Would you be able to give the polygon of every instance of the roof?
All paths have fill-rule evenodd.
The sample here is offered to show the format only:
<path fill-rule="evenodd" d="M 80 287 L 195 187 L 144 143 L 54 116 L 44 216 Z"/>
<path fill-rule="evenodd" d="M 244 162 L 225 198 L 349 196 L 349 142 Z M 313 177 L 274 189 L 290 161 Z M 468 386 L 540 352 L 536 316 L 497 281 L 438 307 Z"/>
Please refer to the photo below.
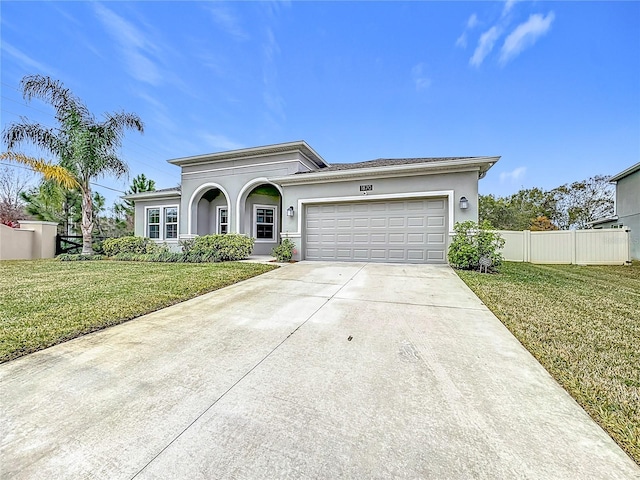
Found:
<path fill-rule="evenodd" d="M 620 180 L 640 170 L 640 162 L 635 164 L 621 172 L 616 175 L 612 176 L 609 180 L 611 182 L 615 182 Z"/>
<path fill-rule="evenodd" d="M 181 195 L 181 185 L 176 187 L 168 188 L 150 191 L 148 191 L 131 194 L 121 196 L 121 198 L 129 200 L 134 200 L 153 199 L 163 197 L 172 197 Z"/>
<path fill-rule="evenodd" d="M 327 162 L 304 141 L 301 140 L 292 142 L 227 151 L 187 157 L 184 157 L 168 160 L 169 163 L 179 166 L 184 166 L 196 164 L 238 159 L 242 158 L 262 156 L 299 151 L 318 167 L 322 169 L 328 166 Z"/>
<path fill-rule="evenodd" d="M 617 215 L 616 216 L 603 218 L 593 221 L 587 222 L 588 225 L 593 225 L 591 226 L 612 222 L 617 222 L 619 218 Z"/>
<path fill-rule="evenodd" d="M 416 164 L 422 164 L 426 163 L 457 160 L 462 159 L 477 158 L 479 157 L 426 157 L 424 158 L 405 158 L 391 159 L 383 158 L 374 160 L 351 163 L 335 163 L 322 170 L 324 172 L 369 168 Z M 314 173 L 316 172 L 298 172 L 298 174 Z"/>
<path fill-rule="evenodd" d="M 500 158 L 498 155 L 491 157 L 447 157 L 425 158 L 379 159 L 370 161 L 345 164 L 333 164 L 319 171 L 302 172 L 282 177 L 272 178 L 269 180 L 282 185 L 346 180 L 350 179 L 416 175 L 473 171 L 478 172 L 478 178 L 483 178 L 486 173 Z"/>

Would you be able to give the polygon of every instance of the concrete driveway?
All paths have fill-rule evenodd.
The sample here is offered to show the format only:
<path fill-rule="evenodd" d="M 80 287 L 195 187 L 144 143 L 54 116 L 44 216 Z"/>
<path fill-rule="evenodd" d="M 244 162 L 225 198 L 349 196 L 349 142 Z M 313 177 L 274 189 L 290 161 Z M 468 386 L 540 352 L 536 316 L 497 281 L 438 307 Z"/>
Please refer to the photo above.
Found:
<path fill-rule="evenodd" d="M 301 262 L 94 334 L 0 365 L 0 460 L 1 478 L 208 479 L 344 478 L 481 479 L 623 479 L 640 478 L 640 470 L 541 367 L 447 266 L 313 263 Z"/>

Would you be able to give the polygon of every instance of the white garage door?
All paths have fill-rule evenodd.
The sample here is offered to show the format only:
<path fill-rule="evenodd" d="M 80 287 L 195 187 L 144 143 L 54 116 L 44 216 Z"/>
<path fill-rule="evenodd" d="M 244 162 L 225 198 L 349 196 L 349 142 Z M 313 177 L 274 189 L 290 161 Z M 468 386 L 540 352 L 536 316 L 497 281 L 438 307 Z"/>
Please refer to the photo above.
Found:
<path fill-rule="evenodd" d="M 365 201 L 350 203 L 308 205 L 305 210 L 305 226 L 304 235 L 306 260 L 360 261 L 410 263 L 446 263 L 447 217 L 447 198 L 431 198 L 396 201 Z"/>

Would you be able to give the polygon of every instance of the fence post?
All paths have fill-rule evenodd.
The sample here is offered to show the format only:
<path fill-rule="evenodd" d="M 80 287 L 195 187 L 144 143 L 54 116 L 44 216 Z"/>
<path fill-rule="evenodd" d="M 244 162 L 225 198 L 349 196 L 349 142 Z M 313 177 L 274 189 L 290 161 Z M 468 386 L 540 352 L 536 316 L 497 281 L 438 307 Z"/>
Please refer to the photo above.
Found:
<path fill-rule="evenodd" d="M 531 231 L 529 230 L 524 230 L 523 233 L 524 234 L 523 241 L 523 262 L 527 262 L 528 263 L 530 262 L 531 240 Z"/>
<path fill-rule="evenodd" d="M 576 264 L 577 254 L 576 249 L 577 251 L 577 231 L 575 230 L 570 230 L 570 234 L 571 242 L 570 240 L 571 258 L 571 264 Z"/>

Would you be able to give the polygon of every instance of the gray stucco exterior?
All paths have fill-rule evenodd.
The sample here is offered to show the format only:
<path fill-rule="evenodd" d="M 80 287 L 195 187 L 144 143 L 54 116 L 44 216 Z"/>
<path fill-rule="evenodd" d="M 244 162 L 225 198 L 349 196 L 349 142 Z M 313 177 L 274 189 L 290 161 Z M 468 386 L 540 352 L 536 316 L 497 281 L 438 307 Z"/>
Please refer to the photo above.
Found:
<path fill-rule="evenodd" d="M 162 192 L 147 192 L 126 197 L 136 202 L 135 235 L 148 236 L 147 209 L 179 204 L 179 238 L 159 238 L 155 240 L 177 245 L 178 240 L 211 233 L 240 233 L 256 238 L 255 254 L 268 254 L 284 238 L 288 238 L 296 244 L 294 260 L 305 259 L 305 213 L 311 205 L 362 205 L 366 203 L 396 208 L 402 202 L 420 199 L 439 199 L 446 208 L 444 224 L 439 226 L 447 231 L 445 243 L 449 242 L 449 234 L 456 222 L 478 219 L 478 181 L 500 157 L 470 157 L 380 160 L 352 165 L 330 165 L 303 141 L 169 160 L 173 164 L 181 167 L 181 188 Z M 468 199 L 468 209 L 460 208 L 460 197 Z M 286 215 L 289 208 L 293 206 L 293 216 Z"/>
<path fill-rule="evenodd" d="M 593 227 L 597 229 L 606 228 L 619 228 L 623 226 L 630 229 L 631 253 L 631 259 L 640 260 L 640 162 L 634 165 L 614 176 L 609 180 L 616 183 L 615 206 L 615 215 L 611 218 L 602 219 L 592 223 Z"/>

